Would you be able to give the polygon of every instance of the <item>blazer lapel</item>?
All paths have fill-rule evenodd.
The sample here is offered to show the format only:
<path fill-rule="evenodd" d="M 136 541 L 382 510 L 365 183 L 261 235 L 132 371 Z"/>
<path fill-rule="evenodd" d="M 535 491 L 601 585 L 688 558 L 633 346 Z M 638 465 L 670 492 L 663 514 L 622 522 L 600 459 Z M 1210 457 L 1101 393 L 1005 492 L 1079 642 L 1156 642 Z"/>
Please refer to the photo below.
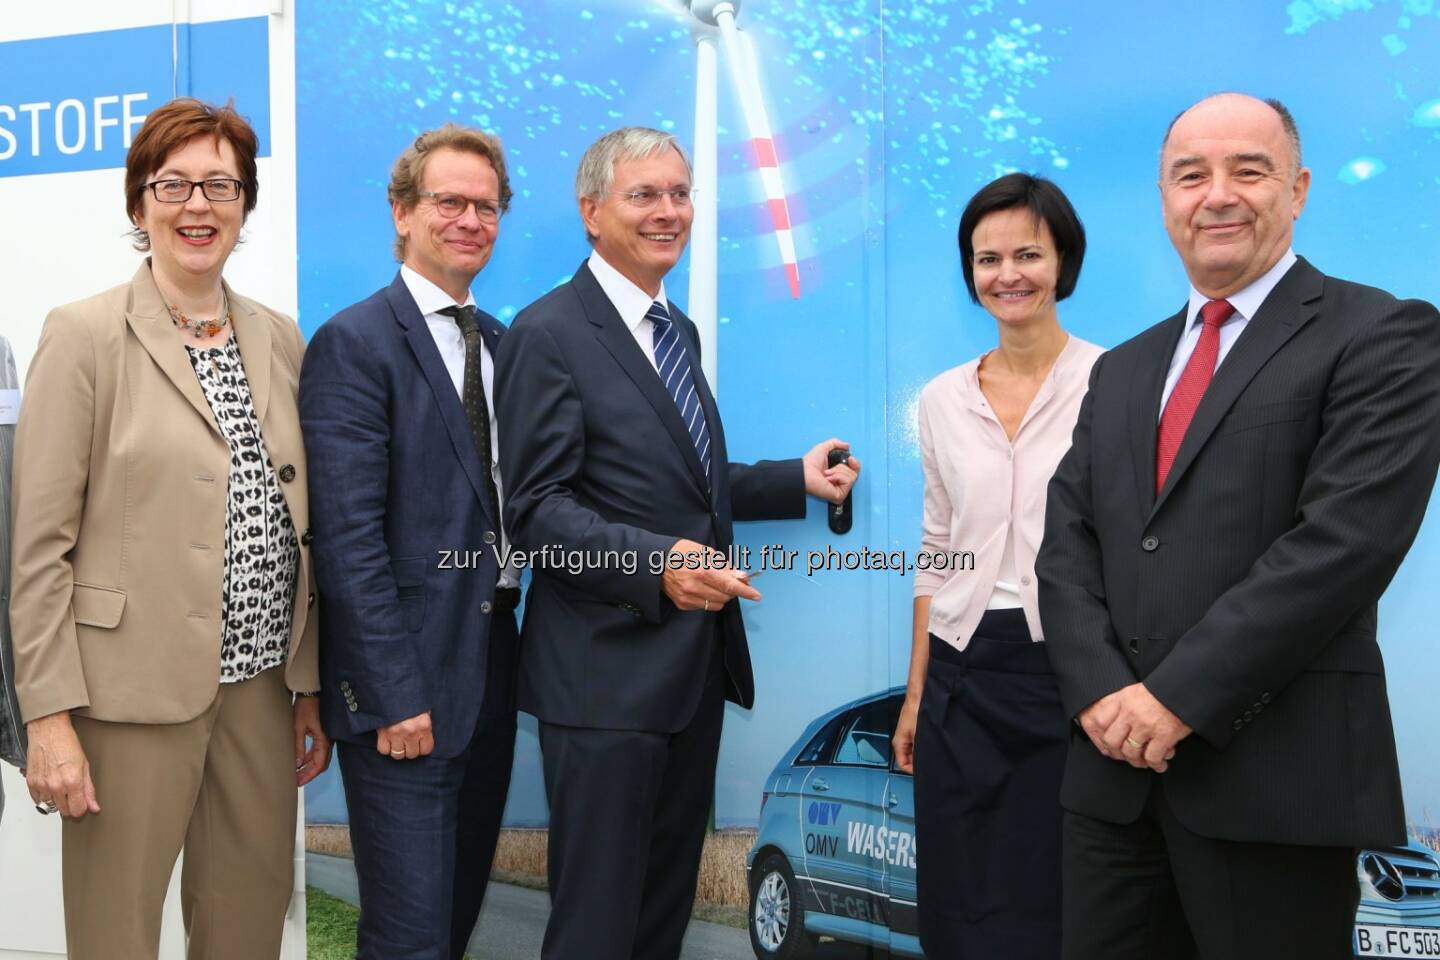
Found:
<path fill-rule="evenodd" d="M 499 529 L 499 518 L 493 515 L 485 491 L 482 464 L 460 400 L 431 333 L 401 277 L 397 276 L 385 293 L 397 321 L 405 332 L 405 340 L 433 394 L 442 419 L 457 456 L 470 482 L 476 497 L 494 529 Z"/>
<path fill-rule="evenodd" d="M 1157 434 L 1161 399 L 1170 361 L 1184 331 L 1187 309 L 1183 306 L 1179 313 L 1164 322 L 1167 326 L 1160 340 L 1164 348 L 1163 353 L 1152 358 L 1152 362 L 1132 380 L 1130 404 L 1130 435 L 1132 447 L 1132 461 L 1137 492 L 1137 502 L 1145 514 L 1151 513 L 1156 496 L 1155 485 Z"/>
<path fill-rule="evenodd" d="M 1274 288 L 1234 344 L 1206 390 L 1188 428 L 1164 486 L 1160 492 L 1151 515 L 1159 509 L 1215 430 L 1226 413 L 1266 362 L 1319 311 L 1316 304 L 1323 292 L 1323 276 L 1303 259 L 1299 259 Z"/>
<path fill-rule="evenodd" d="M 130 309 L 126 312 L 126 321 L 136 337 L 158 367 L 218 436 L 220 431 L 181 342 L 175 332 L 172 320 L 152 276 L 148 258 L 140 267 L 132 280 Z"/>
<path fill-rule="evenodd" d="M 270 323 L 264 318 L 256 316 L 251 308 L 238 302 L 226 284 L 226 294 L 232 307 L 233 334 L 236 339 L 255 409 L 257 422 L 263 426 L 269 403 L 272 351 Z"/>
<path fill-rule="evenodd" d="M 505 331 L 505 326 L 482 311 L 477 311 L 478 324 L 485 347 L 489 353 L 493 364 L 496 357 L 500 339 Z"/>
<path fill-rule="evenodd" d="M 664 388 L 656 371 L 639 346 L 586 264 L 582 264 L 571 281 L 579 295 L 588 320 L 594 327 L 597 338 L 635 384 L 660 419 L 678 449 L 702 495 L 709 489 L 709 481 L 675 402 Z M 697 354 L 684 327 L 677 325 L 680 341 L 691 360 L 692 376 L 696 377 L 698 391 L 702 382 Z M 702 406 L 713 438 L 715 421 L 711 416 L 712 404 L 707 410 L 703 393 Z"/>

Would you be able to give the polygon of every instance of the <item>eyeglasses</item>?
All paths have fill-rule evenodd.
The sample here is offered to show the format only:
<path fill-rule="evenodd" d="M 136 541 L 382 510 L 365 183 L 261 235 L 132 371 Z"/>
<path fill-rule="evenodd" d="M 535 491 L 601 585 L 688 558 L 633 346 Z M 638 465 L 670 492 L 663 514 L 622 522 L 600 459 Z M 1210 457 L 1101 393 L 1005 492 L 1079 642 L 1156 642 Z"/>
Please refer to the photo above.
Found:
<path fill-rule="evenodd" d="M 194 181 L 182 179 L 166 179 L 153 181 L 145 184 L 152 192 L 157 201 L 167 203 L 184 203 L 189 201 L 196 187 L 200 187 L 205 198 L 213 202 L 225 202 L 239 200 L 243 187 L 241 180 L 226 178 L 213 178 L 200 181 Z"/>
<path fill-rule="evenodd" d="M 695 192 L 693 188 L 686 187 L 666 190 L 610 191 L 632 206 L 642 209 L 647 209 L 655 206 L 663 196 L 669 196 L 676 207 L 686 207 L 690 206 Z"/>
<path fill-rule="evenodd" d="M 500 205 L 497 201 L 489 199 L 472 199 L 459 194 L 449 193 L 438 193 L 422 191 L 417 195 L 432 200 L 437 212 L 445 219 L 455 219 L 463 215 L 470 206 L 474 206 L 477 219 L 483 223 L 492 224 L 497 222 L 502 212 Z"/>

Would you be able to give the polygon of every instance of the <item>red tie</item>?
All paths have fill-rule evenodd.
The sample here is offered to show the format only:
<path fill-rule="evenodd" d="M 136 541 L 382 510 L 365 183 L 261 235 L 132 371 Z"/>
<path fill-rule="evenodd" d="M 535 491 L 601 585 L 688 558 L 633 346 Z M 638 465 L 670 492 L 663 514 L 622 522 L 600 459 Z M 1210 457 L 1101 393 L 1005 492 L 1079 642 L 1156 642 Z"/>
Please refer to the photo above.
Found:
<path fill-rule="evenodd" d="M 1211 300 L 1200 309 L 1203 326 L 1198 342 L 1173 390 L 1161 417 L 1158 429 L 1156 459 L 1156 494 L 1162 489 L 1195 412 L 1212 378 L 1218 356 L 1220 327 L 1236 310 L 1227 300 Z"/>

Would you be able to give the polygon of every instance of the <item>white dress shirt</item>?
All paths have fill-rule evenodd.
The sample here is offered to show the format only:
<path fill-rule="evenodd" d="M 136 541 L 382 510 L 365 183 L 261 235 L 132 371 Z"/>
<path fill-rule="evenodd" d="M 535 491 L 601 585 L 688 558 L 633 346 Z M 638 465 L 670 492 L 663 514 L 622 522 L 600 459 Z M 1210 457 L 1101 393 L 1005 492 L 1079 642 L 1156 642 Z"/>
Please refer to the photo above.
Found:
<path fill-rule="evenodd" d="M 656 297 L 652 298 L 607 262 L 596 252 L 592 252 L 588 260 L 589 268 L 605 294 L 617 311 L 651 365 L 658 370 L 654 355 L 653 324 L 646 316 L 653 301 L 658 301 L 671 310 L 662 281 Z"/>
<path fill-rule="evenodd" d="M 1268 271 L 1248 286 L 1226 298 L 1235 311 L 1220 327 L 1219 334 L 1220 339 L 1215 371 L 1219 370 L 1230 349 L 1273 289 L 1298 258 L 1291 249 Z M 1177 346 L 1167 374 L 1160 409 L 1162 416 L 1166 404 L 1198 342 L 1203 326 L 1199 318 L 1199 310 L 1211 299 L 1192 286 L 1187 311 L 1187 326 Z"/>
<path fill-rule="evenodd" d="M 465 355 L 464 338 L 454 317 L 438 313 L 442 309 L 457 305 L 449 294 L 408 266 L 402 265 L 400 269 L 401 277 L 423 316 L 459 397 L 463 400 L 463 382 Z M 481 380 L 489 412 L 492 473 L 496 490 L 502 506 L 504 494 L 499 465 L 500 449 L 494 399 L 494 360 L 482 338 L 481 349 Z M 502 587 L 517 587 L 520 580 L 519 572 L 513 563 L 502 568 L 498 584 Z M 509 539 L 502 528 L 500 532 L 500 556 L 508 556 Z M 458 306 L 475 306 L 473 295 L 467 291 L 467 302 Z M 456 545 L 456 549 L 470 549 L 465 545 Z"/>

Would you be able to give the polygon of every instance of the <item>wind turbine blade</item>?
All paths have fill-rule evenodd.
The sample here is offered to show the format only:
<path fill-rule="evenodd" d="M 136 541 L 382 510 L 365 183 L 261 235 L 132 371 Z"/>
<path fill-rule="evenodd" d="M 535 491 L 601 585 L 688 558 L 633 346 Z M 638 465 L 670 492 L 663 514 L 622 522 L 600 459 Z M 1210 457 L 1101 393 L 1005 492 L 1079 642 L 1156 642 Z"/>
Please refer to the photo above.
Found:
<path fill-rule="evenodd" d="M 798 263 L 788 205 L 775 146 L 761 92 L 758 63 L 749 39 L 737 29 L 733 14 L 728 8 L 717 11 L 717 19 L 732 81 L 740 100 L 759 168 L 781 257 L 793 299 L 800 297 Z"/>
<path fill-rule="evenodd" d="M 689 285 L 688 312 L 699 333 L 703 372 L 713 391 L 718 395 L 718 226 L 717 127 L 718 74 L 717 51 L 712 37 L 696 35 L 696 103 L 692 160 L 694 172 L 694 209 L 689 248 Z"/>

